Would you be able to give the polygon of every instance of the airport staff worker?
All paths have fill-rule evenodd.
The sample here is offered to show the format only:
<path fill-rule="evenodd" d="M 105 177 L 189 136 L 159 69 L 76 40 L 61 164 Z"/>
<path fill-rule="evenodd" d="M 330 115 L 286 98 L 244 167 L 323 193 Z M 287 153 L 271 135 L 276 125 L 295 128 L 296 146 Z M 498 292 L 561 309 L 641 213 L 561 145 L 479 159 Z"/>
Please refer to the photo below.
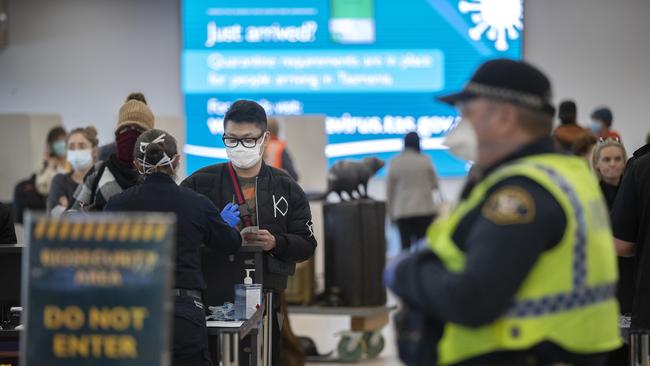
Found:
<path fill-rule="evenodd" d="M 142 133 L 135 142 L 134 165 L 144 177 L 144 182 L 110 198 L 103 211 L 171 212 L 176 214 L 177 225 L 176 232 L 175 279 L 173 292 L 175 299 L 174 307 L 173 366 L 208 366 L 212 365 L 208 351 L 206 323 L 202 295 L 205 285 L 201 269 L 200 245 L 204 244 L 208 247 L 225 255 L 234 254 L 240 249 L 242 239 L 238 230 L 231 227 L 222 220 L 220 213 L 208 198 L 189 189 L 177 186 L 173 178 L 180 159 L 175 138 L 163 131 L 154 129 Z"/>
<path fill-rule="evenodd" d="M 427 320 L 427 324 L 438 324 L 439 339 L 421 339 L 419 350 L 429 350 L 427 357 L 437 357 L 439 365 L 545 365 L 563 362 L 575 365 L 599 366 L 605 363 L 607 352 L 619 347 L 618 306 L 615 296 L 617 273 L 612 235 L 607 220 L 607 208 L 597 183 L 584 160 L 556 153 L 550 135 L 554 110 L 551 104 L 551 86 L 546 76 L 528 63 L 503 59 L 488 61 L 479 68 L 461 92 L 439 99 L 460 108 L 462 123 L 473 126 L 462 143 L 477 144 L 476 164 L 481 176 L 465 187 L 458 205 L 448 218 L 437 221 L 428 230 L 425 248 L 390 263 L 386 269 L 385 281 L 413 312 Z M 410 359 L 410 364 L 433 365 L 436 360 Z"/>

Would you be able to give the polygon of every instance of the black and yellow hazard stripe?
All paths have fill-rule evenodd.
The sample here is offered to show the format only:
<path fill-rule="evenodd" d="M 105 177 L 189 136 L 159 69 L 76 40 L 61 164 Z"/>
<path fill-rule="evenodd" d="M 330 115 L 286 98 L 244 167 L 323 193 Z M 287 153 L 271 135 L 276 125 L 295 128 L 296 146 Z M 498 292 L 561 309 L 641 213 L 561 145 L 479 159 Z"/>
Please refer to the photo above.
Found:
<path fill-rule="evenodd" d="M 168 223 L 157 223 L 150 220 L 139 220 L 133 221 L 112 219 L 107 221 L 85 222 L 77 220 L 65 218 L 55 218 L 43 217 L 38 219 L 33 228 L 33 238 L 37 240 L 48 239 L 46 240 L 86 241 L 151 242 L 160 242 L 167 236 L 170 227 Z"/>

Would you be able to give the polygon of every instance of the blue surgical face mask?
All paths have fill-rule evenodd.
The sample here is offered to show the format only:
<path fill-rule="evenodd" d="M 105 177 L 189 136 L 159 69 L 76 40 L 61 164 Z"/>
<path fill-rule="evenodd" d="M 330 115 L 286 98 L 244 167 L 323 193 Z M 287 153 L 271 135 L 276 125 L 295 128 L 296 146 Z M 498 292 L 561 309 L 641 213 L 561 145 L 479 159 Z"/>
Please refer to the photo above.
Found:
<path fill-rule="evenodd" d="M 66 142 L 63 140 L 59 140 L 61 141 L 56 141 L 52 143 L 52 152 L 58 157 L 62 157 L 66 156 L 66 147 L 67 149 Z"/>
<path fill-rule="evenodd" d="M 74 171 L 80 171 L 85 169 L 89 167 L 93 162 L 92 149 L 84 149 L 82 150 L 67 150 L 67 159 Z"/>
<path fill-rule="evenodd" d="M 601 133 L 603 129 L 603 125 L 601 122 L 597 121 L 592 121 L 591 125 L 590 126 L 591 131 L 595 134 L 597 134 Z"/>

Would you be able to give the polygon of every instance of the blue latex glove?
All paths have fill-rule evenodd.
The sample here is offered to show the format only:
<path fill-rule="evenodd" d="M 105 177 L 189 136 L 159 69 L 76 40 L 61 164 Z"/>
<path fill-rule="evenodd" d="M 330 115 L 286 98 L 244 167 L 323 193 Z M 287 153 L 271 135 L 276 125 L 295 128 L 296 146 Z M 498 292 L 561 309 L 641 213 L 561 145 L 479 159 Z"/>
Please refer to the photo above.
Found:
<path fill-rule="evenodd" d="M 220 213 L 222 219 L 231 227 L 236 227 L 241 221 L 240 217 L 240 213 L 238 209 L 238 204 L 228 203 Z"/>
<path fill-rule="evenodd" d="M 402 252 L 390 260 L 387 264 L 384 271 L 383 276 L 384 285 L 392 290 L 396 293 L 396 288 L 399 284 L 395 283 L 397 278 L 395 278 L 397 269 L 402 263 L 405 259 L 417 253 L 428 249 L 428 244 L 426 239 L 422 239 L 417 242 L 411 245 L 410 250 Z"/>

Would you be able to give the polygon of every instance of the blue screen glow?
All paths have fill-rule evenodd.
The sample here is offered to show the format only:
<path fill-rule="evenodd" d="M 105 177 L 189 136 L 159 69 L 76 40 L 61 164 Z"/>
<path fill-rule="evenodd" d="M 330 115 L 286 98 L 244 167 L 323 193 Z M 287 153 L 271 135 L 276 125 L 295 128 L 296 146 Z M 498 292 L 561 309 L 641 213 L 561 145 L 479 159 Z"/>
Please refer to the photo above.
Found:
<path fill-rule="evenodd" d="M 209 164 L 226 160 L 226 155 L 221 138 L 224 112 L 236 99 L 251 99 L 261 103 L 269 115 L 325 114 L 328 137 L 327 156 L 330 164 L 340 159 L 356 159 L 371 155 L 388 159 L 402 149 L 402 137 L 406 132 L 419 131 L 423 150 L 432 157 L 439 176 L 461 176 L 466 174 L 467 164 L 449 154 L 441 140 L 458 119 L 455 109 L 435 101 L 435 96 L 460 89 L 480 63 L 493 58 L 521 58 L 523 25 L 523 0 L 246 0 L 184 0 L 182 7 L 183 50 L 182 55 L 182 88 L 184 93 L 187 129 L 186 159 L 189 173 Z"/>

